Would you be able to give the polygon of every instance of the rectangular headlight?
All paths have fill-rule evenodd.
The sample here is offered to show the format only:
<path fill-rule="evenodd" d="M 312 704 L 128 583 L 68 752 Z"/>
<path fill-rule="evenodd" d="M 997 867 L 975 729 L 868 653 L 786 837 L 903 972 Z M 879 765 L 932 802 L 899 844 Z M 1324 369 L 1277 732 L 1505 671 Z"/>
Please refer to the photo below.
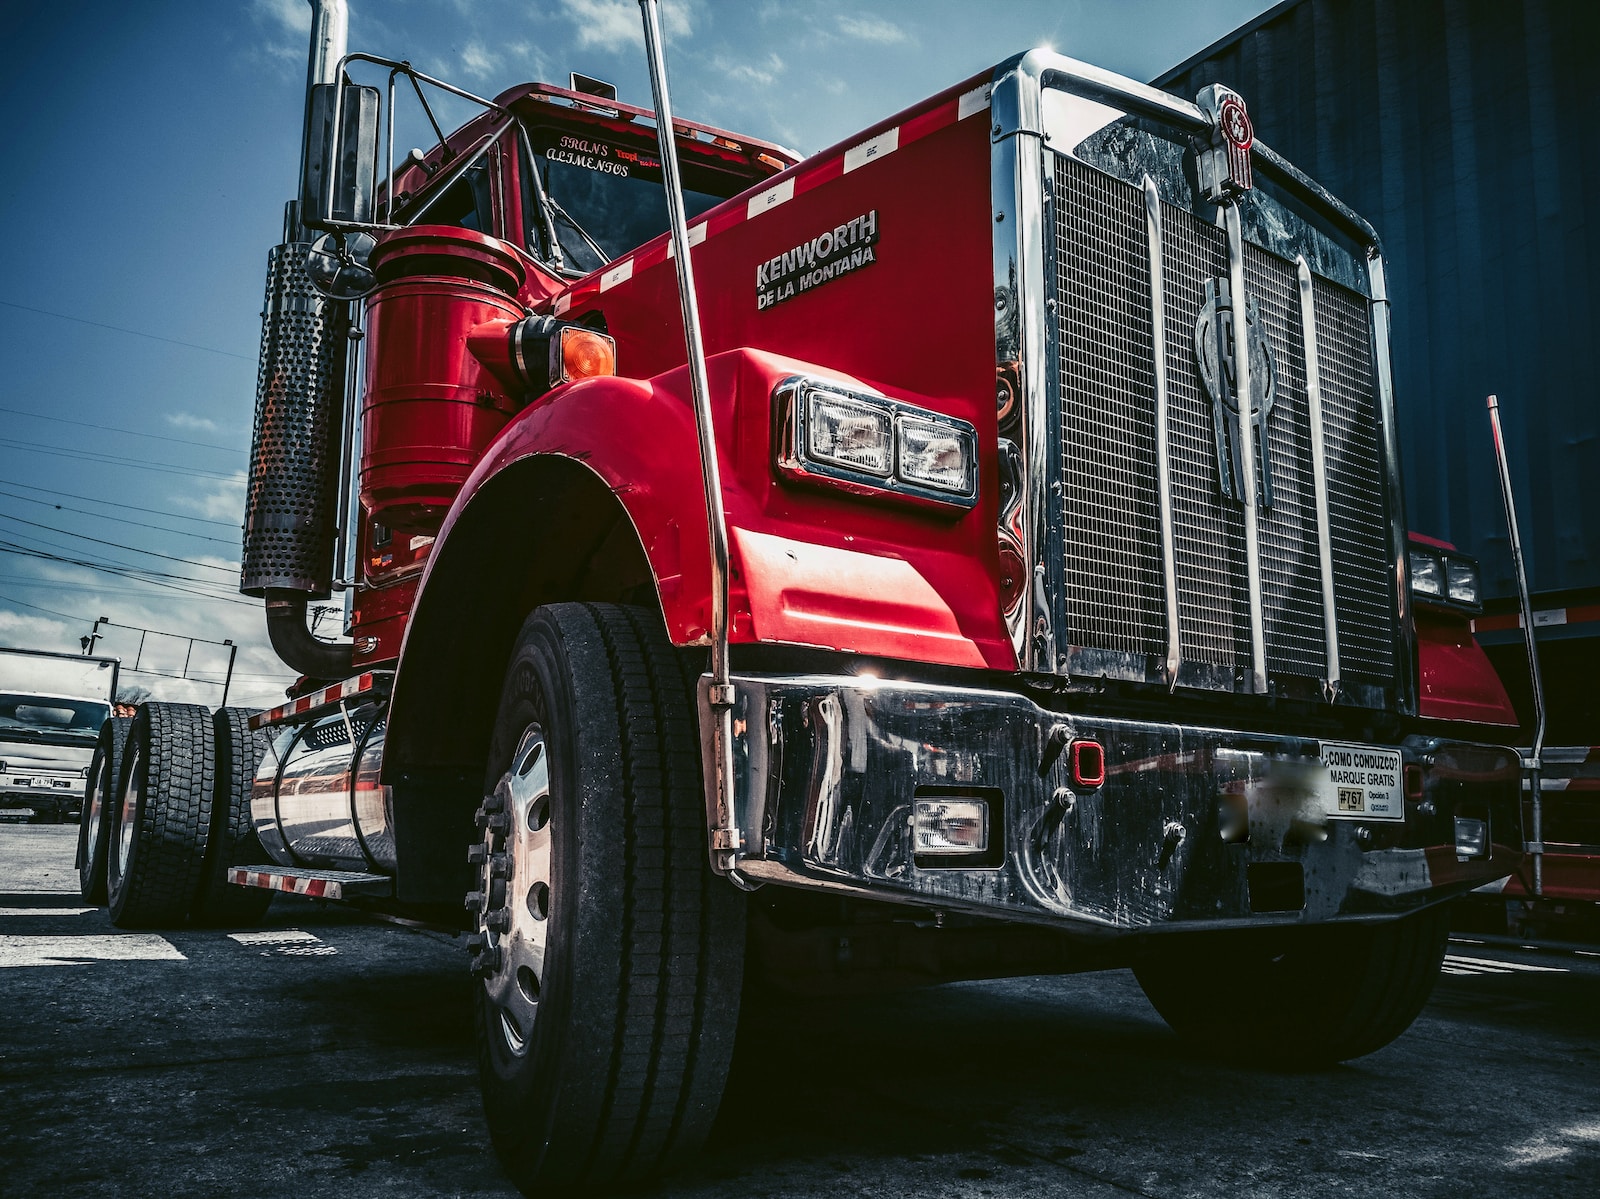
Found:
<path fill-rule="evenodd" d="M 1415 594 L 1438 598 L 1442 598 L 1446 595 L 1443 563 L 1439 556 L 1429 551 L 1412 548 L 1409 553 L 1409 559 L 1412 589 Z"/>
<path fill-rule="evenodd" d="M 970 422 L 868 390 L 797 374 L 780 381 L 772 393 L 774 467 L 787 479 L 849 491 L 858 496 L 959 510 L 970 509 L 977 504 L 979 463 L 976 429 Z"/>
<path fill-rule="evenodd" d="M 1447 573 L 1447 587 L 1448 597 L 1454 602 L 1473 607 L 1480 605 L 1480 590 L 1477 564 L 1471 560 L 1452 556 L 1446 561 Z"/>
<path fill-rule="evenodd" d="M 904 481 L 959 495 L 971 494 L 976 465 L 973 438 L 966 430 L 931 420 L 902 414 L 897 421 L 897 473 Z"/>
<path fill-rule="evenodd" d="M 807 452 L 811 459 L 886 478 L 890 475 L 892 459 L 892 423 L 889 411 L 856 399 L 822 391 L 813 391 L 808 396 L 807 427 Z"/>

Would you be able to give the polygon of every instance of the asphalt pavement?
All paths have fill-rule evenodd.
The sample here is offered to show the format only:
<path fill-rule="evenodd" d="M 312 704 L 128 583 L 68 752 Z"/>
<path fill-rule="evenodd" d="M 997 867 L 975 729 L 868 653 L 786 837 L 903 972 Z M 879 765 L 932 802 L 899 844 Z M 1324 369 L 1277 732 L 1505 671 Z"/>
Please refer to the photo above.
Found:
<path fill-rule="evenodd" d="M 654 1192 L 672 1199 L 837 1196 L 1297 1197 L 1301 1196 L 1600 1197 L 1600 949 L 1544 950 L 1457 940 L 1430 1006 L 1396 1044 L 1349 1065 L 1309 1074 L 1280 1074 L 1200 1060 L 1183 1051 L 1126 973 L 943 986 L 894 994 L 783 1003 L 748 1021 L 714 1141 L 697 1166 Z M 464 951 L 453 938 L 280 896 L 261 929 L 124 933 L 76 901 L 75 827 L 0 825 L 0 1196 L 513 1196 L 486 1145 L 475 1078 Z"/>

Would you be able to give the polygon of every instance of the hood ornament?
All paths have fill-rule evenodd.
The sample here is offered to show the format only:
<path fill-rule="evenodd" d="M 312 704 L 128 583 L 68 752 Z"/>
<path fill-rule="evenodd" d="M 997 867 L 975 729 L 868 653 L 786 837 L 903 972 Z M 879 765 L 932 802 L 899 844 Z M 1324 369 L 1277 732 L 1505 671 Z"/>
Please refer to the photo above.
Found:
<path fill-rule="evenodd" d="M 1242 403 L 1238 394 L 1232 299 L 1228 279 L 1206 280 L 1205 301 L 1195 325 L 1195 351 L 1200 377 L 1211 399 L 1220 491 L 1225 498 L 1242 502 L 1243 482 L 1239 439 L 1246 428 L 1255 441 L 1255 460 L 1258 465 L 1260 506 L 1268 513 L 1273 507 L 1269 446 L 1265 428 L 1276 398 L 1276 363 L 1256 303 L 1246 300 L 1250 388 L 1249 403 Z"/>

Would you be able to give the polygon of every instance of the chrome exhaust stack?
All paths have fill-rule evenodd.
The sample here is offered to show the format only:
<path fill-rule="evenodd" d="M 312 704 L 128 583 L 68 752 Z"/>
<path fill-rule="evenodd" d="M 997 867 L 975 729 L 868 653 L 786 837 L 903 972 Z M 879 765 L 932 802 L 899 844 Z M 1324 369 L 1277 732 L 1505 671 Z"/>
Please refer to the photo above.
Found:
<path fill-rule="evenodd" d="M 332 299 L 314 286 L 307 270 L 308 240 L 298 202 L 286 205 L 284 241 L 270 251 L 242 549 L 240 592 L 266 600 L 269 631 L 274 648 L 289 667 L 316 679 L 344 678 L 352 668 L 352 647 L 322 642 L 313 637 L 305 621 L 307 602 L 331 595 L 334 545 L 339 525 L 338 501 L 345 384 L 349 354 L 349 303 Z M 348 24 L 347 0 L 310 0 L 312 11 L 301 171 L 311 150 L 310 100 L 313 86 L 333 82 L 346 51 Z"/>

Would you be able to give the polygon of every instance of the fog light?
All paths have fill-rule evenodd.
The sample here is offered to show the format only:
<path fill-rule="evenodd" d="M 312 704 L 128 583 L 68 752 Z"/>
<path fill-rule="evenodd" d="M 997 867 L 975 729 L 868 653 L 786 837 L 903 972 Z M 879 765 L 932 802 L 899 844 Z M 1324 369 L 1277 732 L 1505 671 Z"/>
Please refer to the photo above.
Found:
<path fill-rule="evenodd" d="M 979 799 L 918 800 L 914 806 L 913 828 L 915 853 L 921 855 L 964 855 L 985 853 L 988 847 L 988 804 Z"/>
<path fill-rule="evenodd" d="M 1456 854 L 1461 858 L 1487 857 L 1488 851 L 1487 822 L 1479 819 L 1456 817 L 1454 822 Z"/>

